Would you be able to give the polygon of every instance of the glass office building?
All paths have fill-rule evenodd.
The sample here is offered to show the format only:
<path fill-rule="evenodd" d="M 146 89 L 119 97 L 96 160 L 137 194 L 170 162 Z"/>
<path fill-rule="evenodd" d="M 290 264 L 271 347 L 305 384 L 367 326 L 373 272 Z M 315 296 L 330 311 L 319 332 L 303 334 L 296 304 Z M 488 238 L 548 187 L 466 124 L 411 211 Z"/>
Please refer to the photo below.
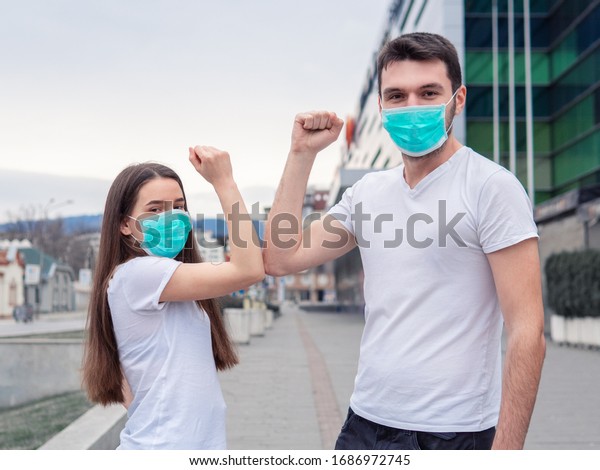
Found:
<path fill-rule="evenodd" d="M 535 203 L 541 202 L 570 190 L 600 183 L 600 1 L 580 0 L 530 0 L 530 64 L 533 128 L 533 145 L 535 185 Z M 510 18 L 508 0 L 465 0 L 465 82 L 468 88 L 466 141 L 469 146 L 488 156 L 493 155 L 494 129 L 493 90 L 494 86 L 493 25 L 497 24 L 497 61 L 499 153 L 500 162 L 509 168 L 510 133 L 509 92 L 509 59 L 511 52 L 509 45 L 509 32 Z M 526 184 L 526 101 L 524 25 L 524 0 L 514 0 L 513 18 L 514 38 L 514 69 L 516 148 L 516 175 Z M 493 3 L 497 3 L 497 16 L 493 12 Z"/>
<path fill-rule="evenodd" d="M 455 45 L 462 61 L 464 82 L 468 89 L 466 110 L 454 125 L 454 132 L 459 140 L 485 156 L 495 159 L 515 173 L 526 189 L 536 188 L 532 198 L 539 203 L 570 190 L 600 183 L 600 0 L 396 0 L 391 3 L 387 27 L 383 34 L 381 44 L 399 34 L 416 31 L 436 32 L 449 38 Z M 342 160 L 341 170 L 380 169 L 395 166 L 401 162 L 400 154 L 382 128 L 377 106 L 376 52 L 368 68 L 367 79 L 359 99 L 348 141 L 348 148 Z M 343 173 L 333 185 L 333 202 L 346 185 Z M 530 96 L 530 133 L 527 128 L 527 97 Z M 525 38 L 525 19 L 529 17 L 529 42 Z M 528 172 L 528 149 L 530 164 L 534 171 Z"/>
<path fill-rule="evenodd" d="M 581 201 L 577 191 L 596 185 L 600 188 L 600 0 L 395 0 L 390 2 L 389 17 L 379 45 L 403 33 L 422 31 L 438 33 L 448 38 L 456 47 L 463 70 L 463 80 L 468 89 L 466 110 L 455 119 L 453 130 L 459 141 L 510 169 L 516 174 L 536 205 L 548 201 L 535 208 L 553 217 L 567 209 L 573 212 Z M 401 163 L 401 154 L 382 127 L 377 102 L 376 50 L 370 64 L 365 64 L 366 79 L 358 98 L 355 114 L 346 119 L 346 147 L 328 199 L 332 204 L 339 200 L 344 190 L 370 171 L 392 168 Z M 359 254 L 355 250 L 336 262 L 337 290 L 341 302 L 360 304 L 362 297 L 362 271 Z M 568 241 L 556 242 L 546 227 L 540 227 L 549 243 L 548 252 L 581 246 L 579 239 L 587 239 L 580 220 L 573 214 L 569 231 L 560 223 L 556 229 Z"/>

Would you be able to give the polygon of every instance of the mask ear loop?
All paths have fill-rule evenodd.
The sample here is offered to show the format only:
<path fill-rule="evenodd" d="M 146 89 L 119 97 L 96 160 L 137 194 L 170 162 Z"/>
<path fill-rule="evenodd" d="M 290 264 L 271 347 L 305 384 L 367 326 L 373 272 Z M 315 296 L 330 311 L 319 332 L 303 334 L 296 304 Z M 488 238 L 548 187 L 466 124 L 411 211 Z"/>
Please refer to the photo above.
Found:
<path fill-rule="evenodd" d="M 137 247 L 139 247 L 141 248 L 142 241 L 138 240 L 132 233 L 129 236 L 134 240 L 133 247 L 135 248 L 137 242 Z M 141 227 L 139 220 L 131 216 L 127 215 L 127 217 L 128 217 Z M 143 233 L 142 230 L 138 229 L 139 231 Z"/>
<path fill-rule="evenodd" d="M 455 97 L 460 87 L 456 89 L 456 90 L 452 96 L 449 100 L 444 106 L 444 111 L 448 105 Z M 452 118 L 452 121 L 448 128 L 446 130 L 446 135 L 448 135 L 448 134 L 452 128 L 454 123 L 454 115 Z M 445 115 L 444 118 L 445 120 Z"/>

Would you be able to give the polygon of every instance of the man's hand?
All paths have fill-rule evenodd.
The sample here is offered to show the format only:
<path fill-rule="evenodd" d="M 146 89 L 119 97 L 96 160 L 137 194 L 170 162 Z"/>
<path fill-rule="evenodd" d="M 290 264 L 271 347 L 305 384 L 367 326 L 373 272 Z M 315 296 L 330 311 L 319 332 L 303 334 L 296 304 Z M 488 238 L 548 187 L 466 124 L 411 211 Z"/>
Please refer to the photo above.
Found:
<path fill-rule="evenodd" d="M 343 120 L 337 117 L 335 113 L 326 111 L 312 111 L 296 115 L 292 132 L 291 153 L 300 154 L 308 154 L 315 155 L 335 141 L 338 137 L 344 124 Z"/>

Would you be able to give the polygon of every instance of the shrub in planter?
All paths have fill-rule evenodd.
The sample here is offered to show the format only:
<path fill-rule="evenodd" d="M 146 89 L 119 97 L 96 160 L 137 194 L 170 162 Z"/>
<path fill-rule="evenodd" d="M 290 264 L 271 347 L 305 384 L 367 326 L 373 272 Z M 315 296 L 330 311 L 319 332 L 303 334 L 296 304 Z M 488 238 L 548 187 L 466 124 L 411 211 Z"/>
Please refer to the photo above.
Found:
<path fill-rule="evenodd" d="M 586 250 L 577 252 L 564 252 L 551 255 L 546 262 L 545 267 L 547 290 L 547 296 L 550 307 L 559 315 L 568 318 L 593 317 L 600 317 L 600 251 L 594 250 Z"/>
<path fill-rule="evenodd" d="M 546 262 L 545 269 L 547 284 L 547 296 L 549 305 L 553 308 L 556 314 L 551 317 L 551 336 L 554 341 L 596 346 L 600 346 L 600 252 L 595 250 L 586 250 L 579 252 L 565 252 L 553 255 Z"/>

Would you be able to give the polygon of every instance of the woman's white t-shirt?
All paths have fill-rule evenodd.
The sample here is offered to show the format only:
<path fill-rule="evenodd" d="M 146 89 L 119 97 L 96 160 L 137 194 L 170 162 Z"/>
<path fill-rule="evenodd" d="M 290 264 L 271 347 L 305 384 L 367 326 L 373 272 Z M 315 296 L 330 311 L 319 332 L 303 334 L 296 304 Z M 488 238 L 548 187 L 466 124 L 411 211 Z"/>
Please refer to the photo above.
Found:
<path fill-rule="evenodd" d="M 117 268 L 108 286 L 108 299 L 122 368 L 134 395 L 133 401 L 128 409 L 128 420 L 120 436 L 120 449 L 226 449 L 225 415 L 226 407 L 218 380 L 211 342 L 210 322 L 206 313 L 193 301 L 159 303 L 160 295 L 174 272 L 181 263 L 168 258 L 145 256 L 130 260 Z"/>

